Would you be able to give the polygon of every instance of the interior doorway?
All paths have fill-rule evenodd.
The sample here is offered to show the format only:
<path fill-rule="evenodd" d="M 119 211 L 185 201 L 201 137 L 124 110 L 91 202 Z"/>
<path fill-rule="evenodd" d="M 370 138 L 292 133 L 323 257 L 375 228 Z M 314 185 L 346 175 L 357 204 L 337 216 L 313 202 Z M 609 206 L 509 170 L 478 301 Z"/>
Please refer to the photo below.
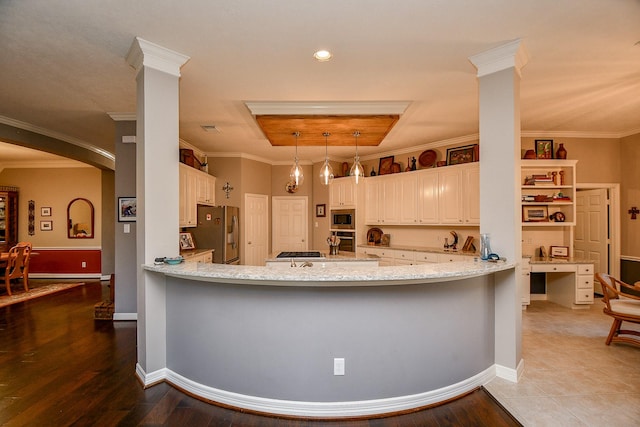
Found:
<path fill-rule="evenodd" d="M 576 225 L 573 237 L 574 256 L 594 261 L 594 272 L 604 272 L 616 277 L 620 277 L 620 195 L 619 184 L 610 184 L 577 184 L 576 205 Z"/>
<path fill-rule="evenodd" d="M 272 199 L 272 253 L 284 251 L 308 251 L 308 201 L 306 196 L 274 196 Z"/>
<path fill-rule="evenodd" d="M 268 208 L 269 198 L 267 195 L 245 193 L 244 207 L 244 222 L 245 226 L 244 241 L 244 265 L 248 265 L 263 266 L 268 255 L 269 247 L 269 212 Z"/>

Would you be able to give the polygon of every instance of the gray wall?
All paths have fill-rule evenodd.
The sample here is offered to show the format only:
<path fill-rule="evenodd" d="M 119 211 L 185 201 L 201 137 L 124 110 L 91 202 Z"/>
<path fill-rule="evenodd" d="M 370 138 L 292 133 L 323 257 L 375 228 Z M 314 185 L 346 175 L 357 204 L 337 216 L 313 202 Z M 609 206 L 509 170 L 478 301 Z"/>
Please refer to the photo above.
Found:
<path fill-rule="evenodd" d="M 136 196 L 136 144 L 122 144 L 122 136 L 136 135 L 136 121 L 116 121 L 115 138 L 116 164 L 115 175 L 115 196 L 113 200 L 113 205 L 115 232 L 115 305 L 116 319 L 118 314 L 126 313 L 128 314 L 137 313 L 137 277 L 136 254 L 136 222 L 117 222 L 117 197 L 129 197 Z M 130 233 L 124 233 L 124 224 L 130 224 Z"/>
<path fill-rule="evenodd" d="M 321 402 L 352 401 L 403 396 L 434 390 L 465 380 L 494 365 L 494 297 L 492 276 L 483 276 L 464 280 L 427 284 L 365 287 L 285 287 L 210 283 L 167 277 L 166 317 L 167 368 L 198 383 L 244 395 L 287 400 Z M 333 358 L 345 358 L 346 376 L 333 376 Z"/>
<path fill-rule="evenodd" d="M 115 272 L 115 225 L 116 215 L 114 195 L 115 189 L 115 172 L 111 170 L 101 170 L 101 177 L 102 212 L 101 237 L 101 271 L 103 276 L 108 276 Z"/>

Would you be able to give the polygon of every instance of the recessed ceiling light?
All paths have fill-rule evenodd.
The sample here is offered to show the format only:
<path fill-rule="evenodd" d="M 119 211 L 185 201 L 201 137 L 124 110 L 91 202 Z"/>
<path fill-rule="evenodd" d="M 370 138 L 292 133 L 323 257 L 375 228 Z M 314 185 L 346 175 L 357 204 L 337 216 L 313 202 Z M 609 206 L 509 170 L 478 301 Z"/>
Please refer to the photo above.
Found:
<path fill-rule="evenodd" d="M 326 50 L 319 50 L 314 53 L 314 58 L 321 62 L 329 61 L 332 57 L 332 53 Z"/>

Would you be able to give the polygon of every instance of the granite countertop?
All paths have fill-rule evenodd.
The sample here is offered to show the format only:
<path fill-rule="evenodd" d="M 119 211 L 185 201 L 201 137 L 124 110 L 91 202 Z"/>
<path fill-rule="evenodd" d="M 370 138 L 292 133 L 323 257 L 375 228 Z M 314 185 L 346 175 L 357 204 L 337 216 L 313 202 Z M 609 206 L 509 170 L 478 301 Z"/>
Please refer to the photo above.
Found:
<path fill-rule="evenodd" d="M 557 258 L 559 257 L 553 258 L 549 257 L 545 258 L 539 257 L 530 257 L 530 264 L 593 264 L 593 261 L 588 259 L 568 257 L 569 258 Z"/>
<path fill-rule="evenodd" d="M 343 266 L 328 268 L 319 266 L 307 268 L 295 267 L 288 269 L 277 269 L 260 266 L 239 266 L 219 264 L 183 263 L 176 265 L 142 265 L 145 270 L 161 273 L 173 277 L 212 282 L 252 285 L 287 286 L 380 286 L 443 282 L 481 276 L 514 268 L 516 264 L 508 262 L 465 261 L 461 262 L 385 267 L 354 267 L 345 262 Z"/>
<path fill-rule="evenodd" d="M 392 245 L 388 246 L 376 245 L 369 245 L 363 244 L 357 246 L 360 248 L 375 248 L 396 250 L 400 250 L 420 252 L 436 253 L 440 254 L 478 256 L 479 256 L 479 252 L 470 252 L 462 251 L 460 246 L 458 250 L 454 251 L 438 247 L 426 247 L 414 246 Z"/>
<path fill-rule="evenodd" d="M 306 261 L 319 261 L 317 262 L 326 261 L 349 262 L 356 261 L 376 261 L 380 259 L 380 257 L 376 255 L 344 251 L 339 252 L 337 255 L 330 255 L 325 251 L 319 250 L 323 258 L 313 257 L 295 257 L 294 260 L 303 262 Z M 264 261 L 269 262 L 290 262 L 292 258 L 290 257 L 278 258 L 276 253 L 268 255 L 270 256 Z"/>

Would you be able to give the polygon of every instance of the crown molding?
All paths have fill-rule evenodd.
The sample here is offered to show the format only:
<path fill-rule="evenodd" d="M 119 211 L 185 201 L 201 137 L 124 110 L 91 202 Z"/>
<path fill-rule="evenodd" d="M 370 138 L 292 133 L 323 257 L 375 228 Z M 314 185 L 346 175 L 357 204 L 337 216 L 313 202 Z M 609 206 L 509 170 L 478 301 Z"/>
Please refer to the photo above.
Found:
<path fill-rule="evenodd" d="M 137 117 L 136 113 L 130 112 L 108 112 L 106 113 L 110 116 L 112 120 L 117 121 L 136 121 Z"/>
<path fill-rule="evenodd" d="M 543 138 L 547 137 L 566 138 L 600 139 L 598 138 L 608 139 L 612 138 L 617 139 L 640 133 L 640 129 L 635 131 L 623 132 L 600 132 L 578 131 L 521 131 L 521 137 L 539 137 Z"/>
<path fill-rule="evenodd" d="M 138 72 L 145 66 L 179 77 L 180 77 L 180 69 L 191 57 L 184 55 L 138 37 L 135 38 L 126 56 L 126 61 Z"/>
<path fill-rule="evenodd" d="M 477 68 L 477 77 L 482 77 L 486 75 L 495 73 L 509 68 L 514 67 L 519 76 L 521 72 L 521 68 L 525 66 L 529 60 L 529 56 L 521 39 L 519 38 L 499 46 L 469 57 L 470 62 Z"/>
<path fill-rule="evenodd" d="M 92 168 L 93 166 L 80 162 L 71 160 L 63 159 L 65 160 L 44 160 L 22 161 L 16 161 L 0 162 L 0 171 L 3 169 L 45 169 L 68 168 Z"/>
<path fill-rule="evenodd" d="M 350 102 L 296 101 L 291 102 L 283 101 L 248 101 L 244 103 L 253 115 L 372 115 L 395 114 L 399 115 L 403 114 L 411 103 L 410 101 L 358 101 Z"/>

